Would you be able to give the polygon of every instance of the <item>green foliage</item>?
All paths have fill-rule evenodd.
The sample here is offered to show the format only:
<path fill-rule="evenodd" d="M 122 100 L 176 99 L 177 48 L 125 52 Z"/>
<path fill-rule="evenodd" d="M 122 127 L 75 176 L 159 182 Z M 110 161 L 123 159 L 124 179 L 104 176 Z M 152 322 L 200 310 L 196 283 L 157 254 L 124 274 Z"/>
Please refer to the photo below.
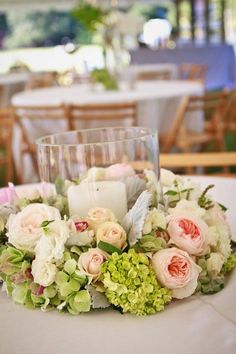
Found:
<path fill-rule="evenodd" d="M 99 6 L 94 5 L 81 0 L 78 6 L 73 9 L 71 13 L 74 18 L 80 22 L 87 31 L 92 32 L 96 32 L 98 26 L 102 24 L 104 24 L 105 19 L 109 12 L 105 10 Z"/>
<path fill-rule="evenodd" d="M 207 210 L 213 207 L 214 204 L 213 203 L 211 199 L 207 196 L 207 192 L 211 189 L 214 188 L 214 185 L 210 185 L 208 186 L 207 186 L 201 195 L 198 200 L 198 203 L 200 207 L 205 209 Z"/>
<path fill-rule="evenodd" d="M 91 74 L 91 78 L 97 83 L 101 83 L 107 91 L 108 90 L 118 90 L 118 85 L 116 79 L 111 75 L 107 69 L 94 69 Z"/>
<path fill-rule="evenodd" d="M 134 248 L 136 251 L 137 252 L 156 252 L 167 247 L 166 241 L 163 238 L 154 236 L 155 235 L 145 235 L 135 244 Z"/>
<path fill-rule="evenodd" d="M 41 11 L 27 11 L 18 11 L 10 12 L 7 18 L 9 30 L 9 33 L 5 40 L 5 46 L 8 48 L 13 48 L 20 47 L 52 45 L 61 44 L 62 38 L 68 37 L 72 40 L 76 37 L 80 29 L 78 22 L 73 19 L 67 12 L 57 11 L 39 12 Z"/>
<path fill-rule="evenodd" d="M 153 314 L 164 309 L 165 304 L 171 301 L 171 294 L 169 290 L 160 286 L 157 282 L 154 272 L 149 264 L 149 260 L 145 255 L 136 253 L 133 249 L 128 251 L 130 252 L 119 255 L 117 253 L 113 253 L 110 259 L 102 265 L 102 271 L 101 280 L 105 288 L 105 294 L 110 303 L 116 307 L 122 309 L 122 312 L 130 312 L 139 315 L 144 315 Z"/>

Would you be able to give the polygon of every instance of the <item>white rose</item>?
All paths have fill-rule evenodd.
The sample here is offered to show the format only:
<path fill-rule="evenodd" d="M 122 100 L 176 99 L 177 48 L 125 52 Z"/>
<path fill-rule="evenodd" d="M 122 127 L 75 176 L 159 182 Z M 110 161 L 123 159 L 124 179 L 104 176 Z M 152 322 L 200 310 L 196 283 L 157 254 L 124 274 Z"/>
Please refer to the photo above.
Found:
<path fill-rule="evenodd" d="M 10 215 L 7 225 L 8 230 L 7 234 L 9 242 L 17 248 L 25 250 L 33 253 L 37 242 L 43 234 L 43 230 L 41 226 L 42 222 L 48 220 L 60 220 L 61 218 L 59 210 L 53 207 L 38 203 L 34 203 L 27 206 L 20 212 L 14 215 Z"/>
<path fill-rule="evenodd" d="M 161 168 L 160 173 L 160 180 L 162 185 L 168 187 L 172 186 L 173 182 L 178 178 L 179 178 L 179 177 L 169 170 Z"/>
<path fill-rule="evenodd" d="M 101 265 L 108 259 L 108 255 L 104 252 L 98 248 L 94 248 L 90 249 L 86 252 L 81 254 L 78 261 L 78 265 L 81 271 L 85 274 L 94 278 L 96 278 L 100 275 Z"/>
<path fill-rule="evenodd" d="M 101 225 L 105 222 L 109 222 L 108 221 L 112 222 L 116 222 L 117 221 L 115 216 L 111 210 L 106 208 L 98 207 L 96 207 L 89 210 L 87 220 L 90 227 L 96 232 L 100 225 Z"/>
<path fill-rule="evenodd" d="M 97 231 L 96 237 L 97 239 L 97 243 L 99 243 L 99 241 L 103 241 L 112 245 L 120 249 L 122 249 L 125 245 L 127 237 L 126 234 L 125 230 L 118 223 L 110 222 L 106 222 L 100 226 Z"/>
<path fill-rule="evenodd" d="M 170 208 L 169 207 L 168 212 L 172 215 L 178 216 L 177 215 L 185 213 L 185 212 L 194 214 L 195 215 L 201 218 L 205 215 L 205 209 L 201 208 L 198 204 L 197 201 L 190 201 L 185 199 L 181 199 L 177 204 L 175 208 Z"/>
<path fill-rule="evenodd" d="M 214 276 L 218 275 L 220 272 L 224 263 L 224 257 L 219 253 L 211 253 L 209 258 L 207 260 L 207 271 L 213 275 Z"/>
<path fill-rule="evenodd" d="M 45 287 L 46 287 L 52 284 L 55 280 L 56 275 L 57 271 L 57 267 L 53 264 L 49 262 L 45 262 L 45 261 L 39 259 L 35 259 L 32 263 L 32 270 L 31 270 L 34 280 L 34 282 Z"/>
<path fill-rule="evenodd" d="M 35 250 L 36 258 L 50 262 L 55 262 L 60 260 L 63 256 L 64 250 L 64 246 L 68 238 L 69 238 L 70 232 L 67 222 L 62 220 L 57 220 L 47 225 L 47 230 L 41 237 L 36 245 Z"/>
<path fill-rule="evenodd" d="M 144 236 L 145 234 L 149 234 L 152 230 L 155 230 L 159 228 L 164 229 L 166 229 L 167 224 L 165 215 L 162 211 L 158 210 L 155 208 L 153 208 L 148 214 L 145 221 L 142 234 L 143 232 Z"/>

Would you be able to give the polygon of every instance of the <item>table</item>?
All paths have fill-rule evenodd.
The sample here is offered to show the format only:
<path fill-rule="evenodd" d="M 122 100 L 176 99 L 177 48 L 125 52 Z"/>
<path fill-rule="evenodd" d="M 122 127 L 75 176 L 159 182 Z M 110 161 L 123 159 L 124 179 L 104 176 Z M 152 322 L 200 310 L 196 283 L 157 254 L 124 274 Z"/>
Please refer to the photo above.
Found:
<path fill-rule="evenodd" d="M 159 353 L 168 354 L 178 353 L 185 354 L 231 354 L 235 353 L 236 343 L 236 308 L 235 304 L 236 282 L 236 270 L 229 279 L 225 289 L 215 295 L 205 296 L 194 296 L 186 300 L 177 301 L 168 306 L 164 312 L 152 316 L 139 318 L 128 314 L 122 315 L 110 310 L 93 312 L 77 316 L 63 315 L 56 312 L 43 313 L 38 310 L 29 310 L 23 307 L 15 305 L 4 293 L 0 293 L 0 354 L 39 354 L 43 353 L 58 354 L 75 354 L 79 353 L 88 354 L 155 354 Z M 206 177 L 197 177 L 203 187 L 212 183 L 216 185 L 214 193 L 218 200 L 230 208 L 230 222 L 236 236 L 236 213 L 235 209 L 236 191 L 236 179 L 230 179 Z"/>
<path fill-rule="evenodd" d="M 12 101 L 12 105 L 27 106 L 49 106 L 72 103 L 76 104 L 111 103 L 134 101 L 138 103 L 138 125 L 148 127 L 154 128 L 162 133 L 168 130 L 174 117 L 181 98 L 185 95 L 198 95 L 203 93 L 203 86 L 201 82 L 178 81 L 143 81 L 137 82 L 134 89 L 130 89 L 124 82 L 119 91 L 92 90 L 91 86 L 87 84 L 83 84 L 66 87 L 54 87 L 21 92 L 13 96 Z M 59 120 L 55 126 L 55 121 L 49 122 L 45 116 L 45 121 L 41 120 L 27 123 L 27 126 L 31 133 L 32 142 L 37 138 L 48 134 L 60 132 L 65 129 L 65 123 Z M 202 131 L 203 127 L 203 117 L 200 113 L 197 117 L 189 117 L 188 124 L 192 130 Z M 19 143 L 20 137 L 19 132 L 15 131 L 13 147 L 16 170 L 19 166 Z M 89 128 L 113 125 L 105 121 L 93 122 L 86 122 L 86 125 L 80 122 L 76 128 Z M 27 168 L 24 182 L 30 182 L 37 181 L 36 176 L 32 176 L 32 169 Z M 28 158 L 26 163 L 30 164 Z"/>
<path fill-rule="evenodd" d="M 145 48 L 141 48 L 130 52 L 132 64 L 146 64 L 169 63 L 173 63 L 177 65 L 184 63 L 194 63 L 208 66 L 208 70 L 206 76 L 206 90 L 213 90 L 226 87 L 231 88 L 236 86 L 236 65 L 235 54 L 233 46 L 228 44 L 221 44 L 219 45 L 197 46 L 180 47 L 173 49 L 167 49 L 153 50 Z"/>

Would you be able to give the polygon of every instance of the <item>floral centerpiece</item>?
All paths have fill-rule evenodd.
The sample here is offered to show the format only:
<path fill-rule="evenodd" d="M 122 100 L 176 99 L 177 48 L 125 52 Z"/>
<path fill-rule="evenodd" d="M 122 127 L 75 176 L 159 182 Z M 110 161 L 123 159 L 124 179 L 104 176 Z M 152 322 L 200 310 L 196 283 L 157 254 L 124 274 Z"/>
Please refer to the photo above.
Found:
<path fill-rule="evenodd" d="M 24 194 L 19 196 L 13 185 L 0 191 L 0 230 L 1 236 L 0 259 L 0 276 L 3 282 L 2 287 L 16 303 L 32 308 L 40 308 L 44 311 L 54 309 L 76 315 L 93 309 L 111 307 L 123 313 L 129 312 L 138 315 L 148 315 L 164 310 L 167 305 L 176 299 L 183 299 L 197 293 L 210 294 L 220 291 L 224 286 L 227 273 L 233 269 L 236 263 L 236 258 L 232 246 L 230 229 L 225 216 L 226 208 L 210 197 L 211 186 L 203 190 L 189 179 L 184 179 L 166 170 L 161 170 L 161 181 L 163 189 L 163 197 L 161 203 L 156 203 L 158 190 L 156 175 L 147 168 L 139 177 L 130 165 L 123 163 L 101 168 L 92 167 L 79 181 L 57 181 L 56 186 L 44 183 L 31 195 Z M 72 188 L 77 188 L 92 177 L 97 181 L 124 178 L 133 184 L 128 190 L 140 190 L 138 194 L 128 194 L 128 210 L 123 219 L 118 221 L 117 215 L 110 209 L 99 206 L 91 208 L 86 215 L 71 215 L 68 190 Z M 79 199 L 77 204 L 84 203 Z"/>

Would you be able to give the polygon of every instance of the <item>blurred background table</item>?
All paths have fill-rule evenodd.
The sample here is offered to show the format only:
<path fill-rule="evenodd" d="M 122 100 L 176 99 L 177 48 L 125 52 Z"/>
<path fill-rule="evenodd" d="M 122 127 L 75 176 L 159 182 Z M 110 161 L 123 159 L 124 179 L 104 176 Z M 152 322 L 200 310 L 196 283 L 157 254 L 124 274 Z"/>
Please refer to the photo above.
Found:
<path fill-rule="evenodd" d="M 207 65 L 208 68 L 206 76 L 206 90 L 213 90 L 227 87 L 231 88 L 236 86 L 236 65 L 234 49 L 232 45 L 224 44 L 220 45 L 196 46 L 190 46 L 171 49 L 165 49 L 153 50 L 146 48 L 142 48 L 130 52 L 131 58 L 131 63 L 136 65 L 165 63 L 170 63 L 178 65 L 185 63 L 194 63 L 203 65 Z"/>
<path fill-rule="evenodd" d="M 119 91 L 110 91 L 98 90 L 94 87 L 88 84 L 83 84 L 66 87 L 54 87 L 27 91 L 14 95 L 12 99 L 12 106 L 19 106 L 35 107 L 45 106 L 56 106 L 62 104 L 91 104 L 137 102 L 137 125 L 142 126 L 155 128 L 162 132 L 168 131 L 180 102 L 181 98 L 186 95 L 199 95 L 203 93 L 203 84 L 199 82 L 179 81 L 157 81 L 141 81 L 136 83 L 134 88 L 130 90 L 128 82 L 124 82 Z M 30 132 L 30 137 L 33 143 L 36 138 L 53 133 L 59 132 L 66 129 L 65 124 L 65 120 L 57 121 L 51 121 L 46 116 L 42 119 L 26 122 L 28 132 Z M 21 137 L 20 131 L 15 128 L 13 143 L 14 157 L 16 170 L 20 168 L 21 164 L 19 153 L 19 144 Z M 85 122 L 77 122 L 76 128 L 92 128 L 102 126 L 117 125 L 117 122 L 102 121 L 101 118 L 99 121 Z M 194 131 L 202 131 L 203 127 L 203 117 L 200 113 L 200 115 L 189 118 L 188 123 Z M 24 182 L 38 181 L 32 175 L 30 168 L 26 168 L 28 172 L 25 177 Z M 26 160 L 29 157 L 25 156 Z"/>

